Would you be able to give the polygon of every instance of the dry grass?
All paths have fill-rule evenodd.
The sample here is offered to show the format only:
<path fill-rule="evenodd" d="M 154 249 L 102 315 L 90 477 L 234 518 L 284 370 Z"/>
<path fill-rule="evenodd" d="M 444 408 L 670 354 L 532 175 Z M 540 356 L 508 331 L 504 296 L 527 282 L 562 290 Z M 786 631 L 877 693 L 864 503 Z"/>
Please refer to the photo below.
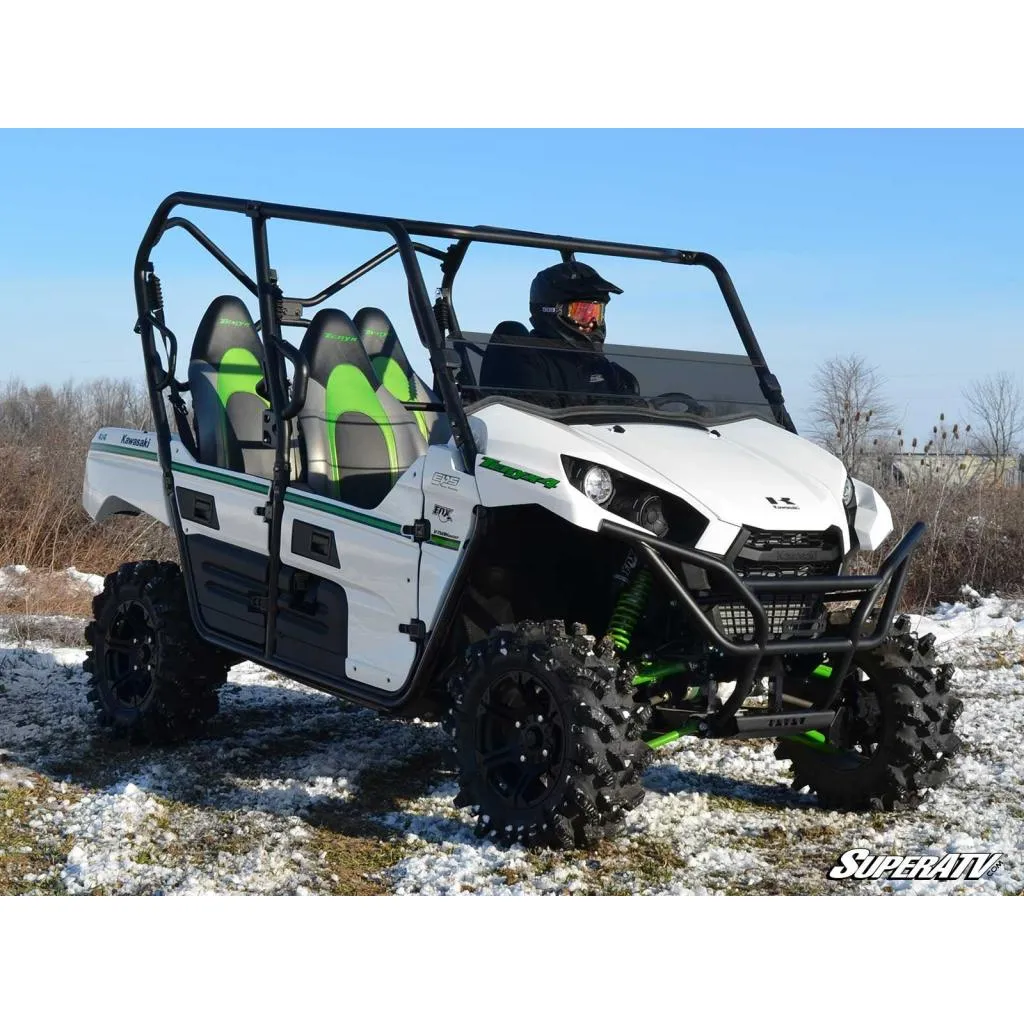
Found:
<path fill-rule="evenodd" d="M 44 570 L 28 573 L 20 584 L 0 591 L 0 615 L 23 616 L 56 615 L 87 617 L 91 614 L 92 593 L 86 585 L 71 578 L 62 572 Z"/>
<path fill-rule="evenodd" d="M 0 565 L 23 564 L 35 569 L 57 570 L 74 564 L 80 571 L 104 574 L 130 559 L 168 557 L 173 551 L 169 530 L 151 519 L 119 517 L 102 525 L 93 523 L 82 509 L 81 494 L 85 460 L 90 440 L 99 427 L 110 424 L 149 428 L 150 416 L 145 388 L 131 381 L 102 380 L 54 389 L 47 386 L 30 388 L 11 380 L 0 392 Z M 71 587 L 62 593 L 58 585 L 44 581 L 17 598 L 26 603 L 10 608 L 10 599 L 0 596 L 8 605 L 0 610 L 25 614 L 56 613 L 73 615 L 88 614 L 88 602 Z"/>
<path fill-rule="evenodd" d="M 928 530 L 913 557 L 902 604 L 906 610 L 923 611 L 942 601 L 957 601 L 964 583 L 984 594 L 997 593 L 1011 598 L 1024 594 L 1024 491 L 1017 488 L 992 485 L 988 480 L 958 481 L 936 477 L 905 487 L 876 483 L 893 513 L 894 532 L 881 555 L 918 520 L 926 523 Z M 877 555 L 860 559 L 853 569 L 866 572 L 877 566 L 881 558 Z"/>

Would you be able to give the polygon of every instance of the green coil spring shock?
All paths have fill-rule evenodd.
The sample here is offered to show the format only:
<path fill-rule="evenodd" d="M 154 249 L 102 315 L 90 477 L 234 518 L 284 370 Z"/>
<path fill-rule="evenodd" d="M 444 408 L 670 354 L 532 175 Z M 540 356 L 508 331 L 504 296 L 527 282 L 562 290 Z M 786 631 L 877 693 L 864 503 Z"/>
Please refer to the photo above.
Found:
<path fill-rule="evenodd" d="M 651 586 L 651 575 L 648 569 L 640 569 L 621 591 L 607 631 L 616 647 L 621 651 L 625 651 L 630 645 L 634 628 L 646 609 L 647 600 Z"/>

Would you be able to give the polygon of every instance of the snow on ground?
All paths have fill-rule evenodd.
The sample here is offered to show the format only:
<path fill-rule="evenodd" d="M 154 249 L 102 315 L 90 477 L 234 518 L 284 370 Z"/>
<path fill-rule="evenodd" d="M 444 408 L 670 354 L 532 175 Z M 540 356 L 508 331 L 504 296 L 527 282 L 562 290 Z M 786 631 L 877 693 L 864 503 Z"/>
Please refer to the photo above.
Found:
<path fill-rule="evenodd" d="M 29 572 L 28 566 L 23 565 L 13 565 L 9 566 L 0 567 L 0 592 L 9 591 L 16 591 L 22 589 L 23 583 Z"/>
<path fill-rule="evenodd" d="M 454 781 L 444 761 L 445 740 L 436 726 L 378 717 L 244 663 L 232 670 L 219 713 L 202 739 L 170 749 L 129 749 L 97 732 L 87 701 L 81 649 L 37 640 L 21 645 L 0 633 L 0 891 L 47 892 L 179 893 L 232 892 L 291 894 L 336 892 L 455 893 L 1022 893 L 1024 877 L 1024 605 L 965 592 L 963 600 L 914 623 L 921 632 L 935 632 L 942 655 L 958 665 L 954 686 L 967 705 L 958 727 L 965 743 L 949 784 L 913 811 L 894 814 L 839 814 L 820 810 L 813 797 L 788 789 L 787 765 L 774 760 L 771 741 L 701 743 L 691 739 L 663 749 L 645 775 L 648 798 L 628 819 L 626 834 L 591 851 L 566 854 L 501 849 L 473 837 L 470 818 L 453 807 Z M 825 874 L 841 853 L 857 846 L 885 855 L 985 851 L 1004 854 L 996 871 L 979 881 L 829 881 Z M 0 569 L 0 587 L 24 574 Z M 17 878 L 4 875 L 4 856 Z"/>
<path fill-rule="evenodd" d="M 98 594 L 102 591 L 104 584 L 104 577 L 100 575 L 80 572 L 73 566 L 64 570 L 64 574 L 68 579 L 85 587 L 94 595 Z"/>

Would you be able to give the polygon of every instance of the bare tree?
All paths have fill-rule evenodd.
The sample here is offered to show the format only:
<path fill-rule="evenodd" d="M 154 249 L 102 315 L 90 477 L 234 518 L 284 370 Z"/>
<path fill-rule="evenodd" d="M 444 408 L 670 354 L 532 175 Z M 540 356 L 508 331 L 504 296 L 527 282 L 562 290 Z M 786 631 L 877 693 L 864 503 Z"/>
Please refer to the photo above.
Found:
<path fill-rule="evenodd" d="M 885 395 L 885 381 L 877 369 L 859 355 L 833 356 L 815 370 L 811 383 L 816 398 L 810 408 L 813 432 L 822 444 L 842 461 L 851 474 L 856 473 L 866 461 L 879 454 L 879 446 L 890 447 L 896 424 L 893 407 Z"/>
<path fill-rule="evenodd" d="M 976 452 L 992 463 L 994 481 L 999 482 L 1010 460 L 1018 451 L 1024 426 L 1024 396 L 1018 379 L 1005 371 L 1001 371 L 971 383 L 963 390 L 963 397 L 975 420 L 974 447 Z"/>

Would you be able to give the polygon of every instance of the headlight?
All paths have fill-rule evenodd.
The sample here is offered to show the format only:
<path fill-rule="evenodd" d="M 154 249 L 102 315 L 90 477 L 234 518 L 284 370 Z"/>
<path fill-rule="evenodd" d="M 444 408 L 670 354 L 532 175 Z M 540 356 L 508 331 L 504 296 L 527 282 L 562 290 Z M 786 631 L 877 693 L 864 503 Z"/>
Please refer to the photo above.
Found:
<path fill-rule="evenodd" d="M 669 528 L 664 516 L 662 498 L 653 492 L 646 492 L 633 497 L 624 496 L 616 498 L 609 510 L 624 518 L 632 520 L 645 529 L 649 530 L 659 537 L 664 537 L 668 532 Z"/>
<path fill-rule="evenodd" d="M 843 498 L 843 503 L 848 509 L 853 506 L 855 499 L 855 488 L 852 478 L 848 476 L 844 485 Z"/>
<path fill-rule="evenodd" d="M 563 454 L 561 458 L 568 479 L 574 488 L 611 513 L 637 525 L 659 537 L 666 537 L 671 530 L 673 541 L 682 544 L 696 544 L 707 528 L 710 521 L 681 498 L 662 494 L 652 489 L 650 485 L 620 472 Z"/>
<path fill-rule="evenodd" d="M 582 489 L 586 496 L 600 505 L 606 504 L 613 494 L 613 485 L 610 473 L 607 469 L 599 466 L 593 466 L 584 475 Z"/>

